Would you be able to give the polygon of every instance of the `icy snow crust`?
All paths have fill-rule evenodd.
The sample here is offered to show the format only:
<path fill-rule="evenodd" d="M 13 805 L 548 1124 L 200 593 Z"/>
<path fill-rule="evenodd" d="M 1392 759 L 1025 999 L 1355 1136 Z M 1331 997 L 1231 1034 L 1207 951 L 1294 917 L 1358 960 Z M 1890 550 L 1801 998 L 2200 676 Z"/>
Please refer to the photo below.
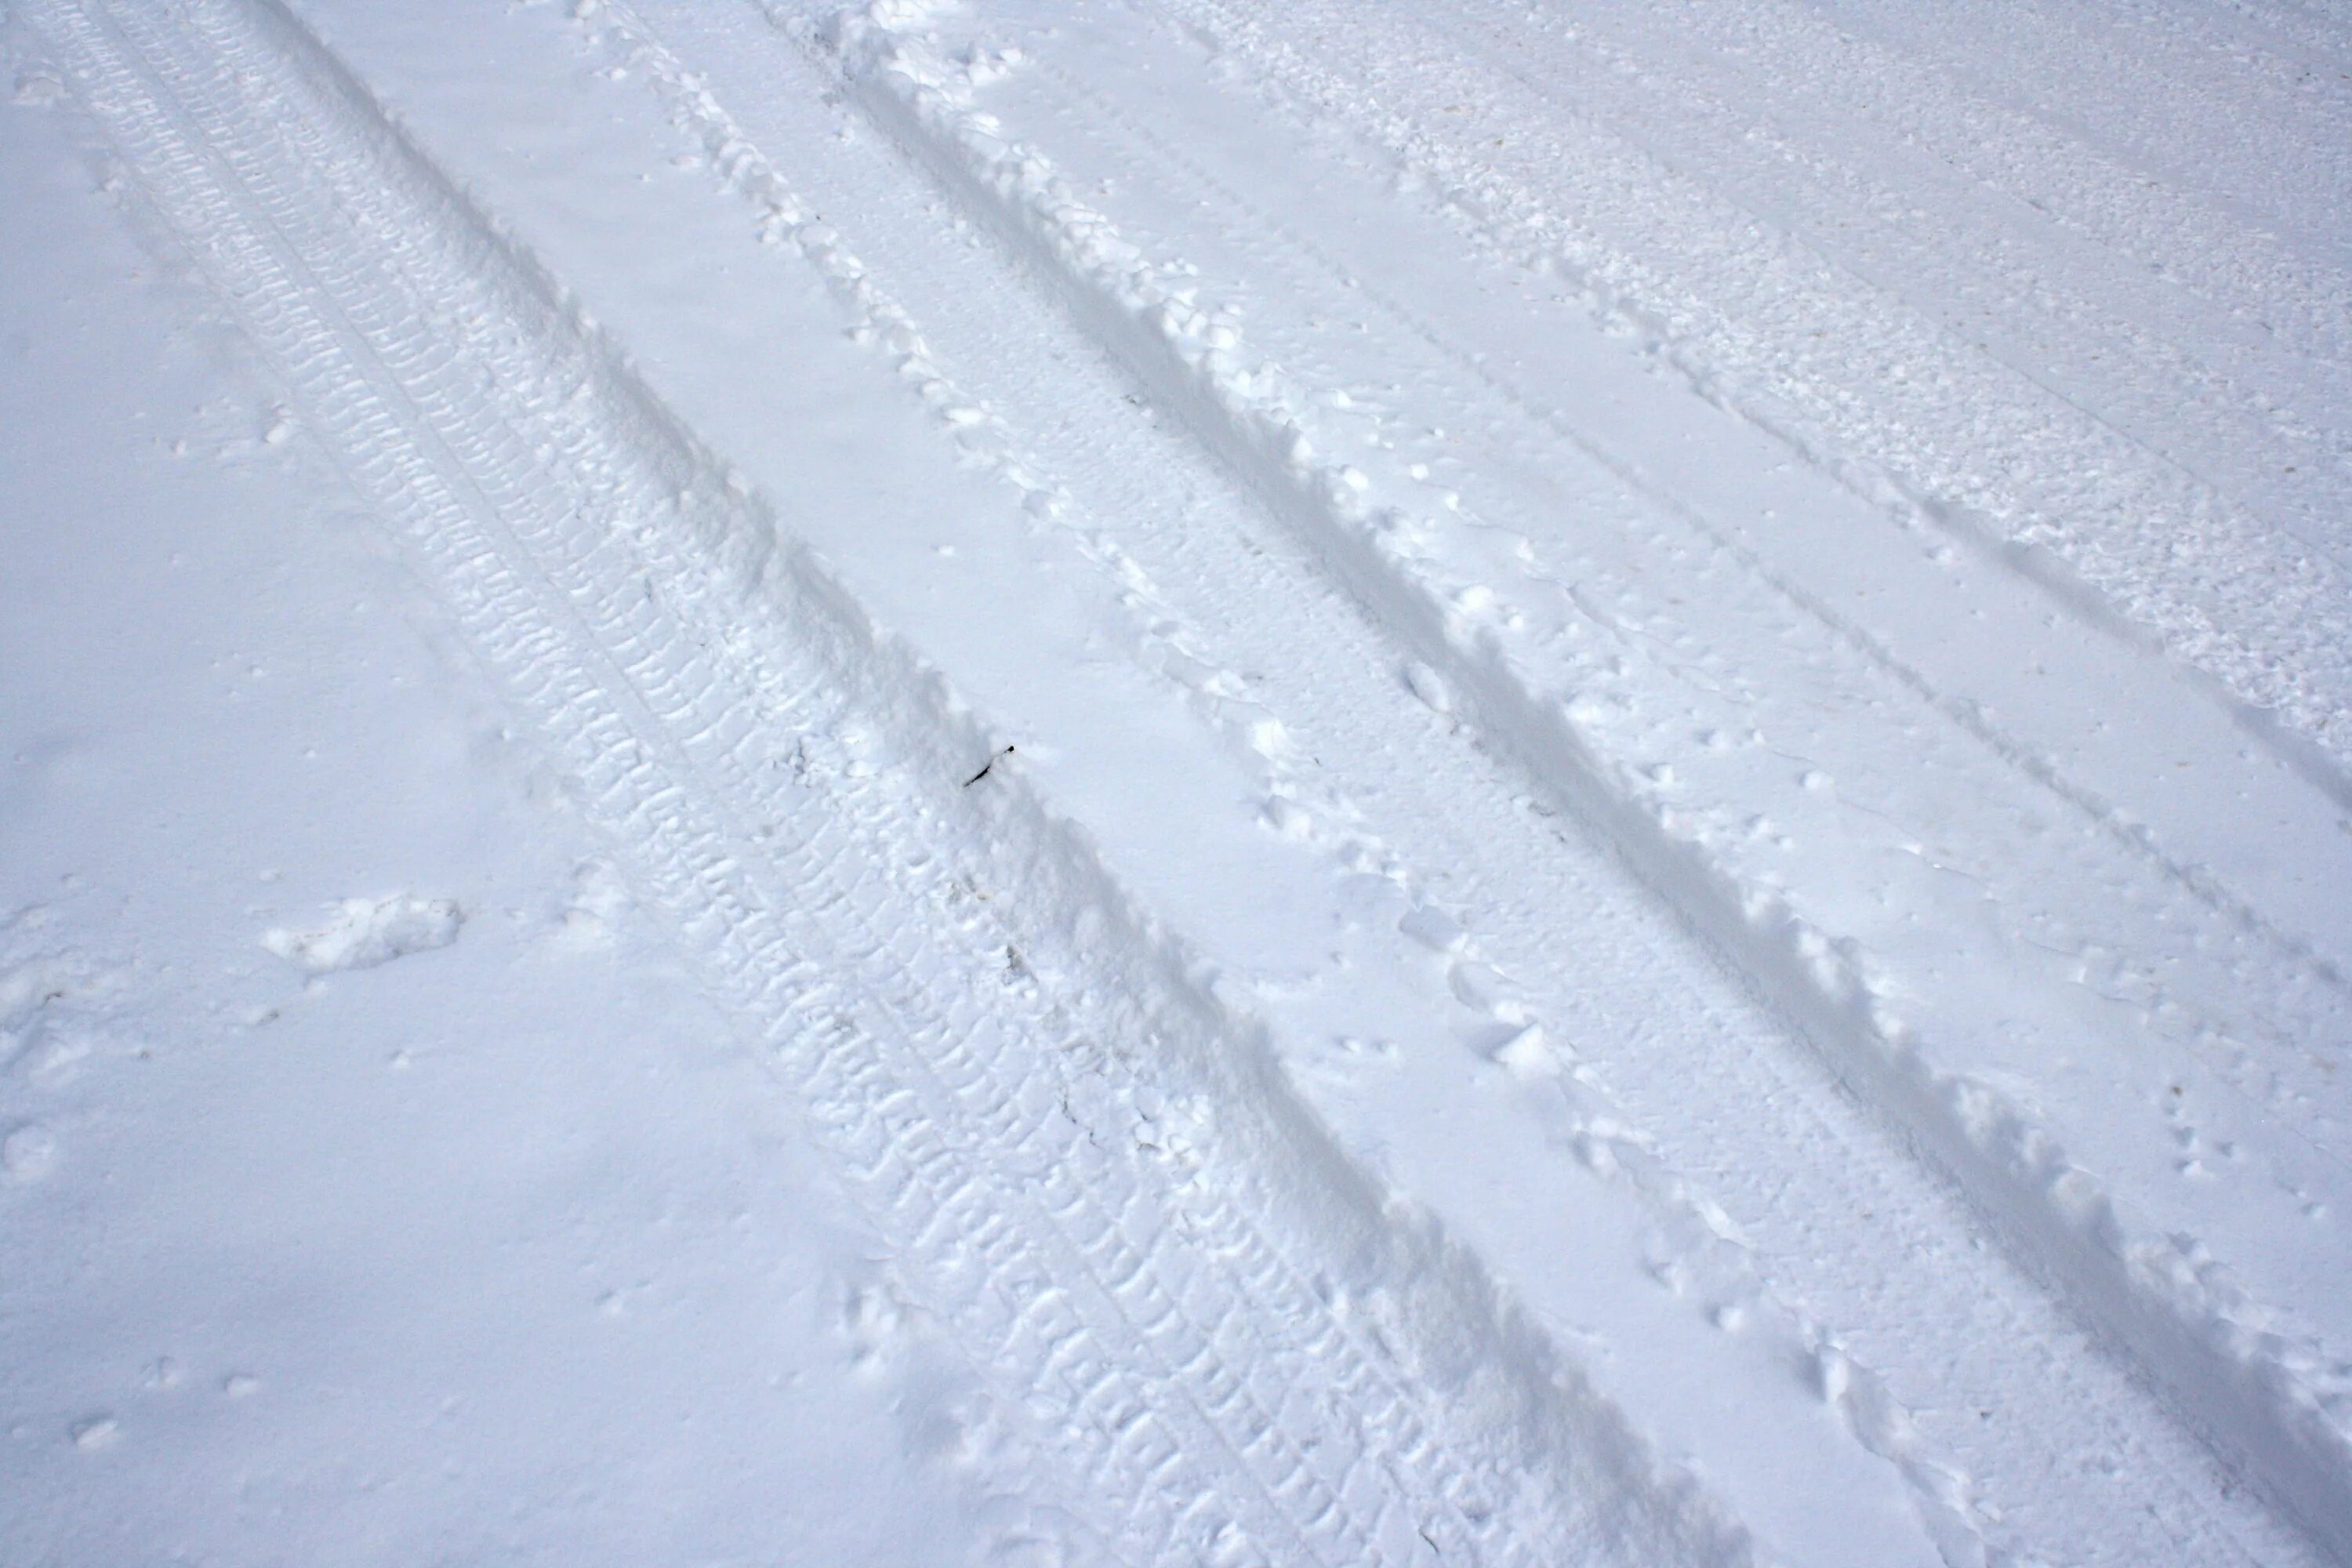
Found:
<path fill-rule="evenodd" d="M 2346 199 L 2352 35 L 2286 9 L 1937 18 L 1753 0 L 1645 11 L 1238 4 L 468 6 L 36 0 L 11 9 L 16 163 L 66 170 L 71 143 L 172 281 L 90 279 L 127 323 L 177 313 L 220 345 L 145 395 L 251 411 L 201 483 L 110 458 L 96 349 L 49 348 L 67 237 L 7 304 L 64 398 L 25 395 L 9 482 L 32 494 L 48 451 L 95 452 L 94 517 L 169 485 L 246 484 L 280 516 L 287 603 L 337 603 L 372 550 L 412 637 L 377 737 L 324 679 L 298 675 L 268 710 L 336 737 L 304 752 L 328 807 L 356 821 L 401 733 L 451 792 L 306 863 L 183 823 L 120 848 L 68 783 L 195 773 L 235 822 L 236 688 L 194 688 L 168 722 L 106 700 L 76 721 L 23 650 L 113 669 L 88 625 L 128 595 L 47 524 L 0 662 L 22 825 L 0 820 L 0 1266 L 8 1273 L 8 1554 L 636 1561 L 795 1552 L 923 1561 L 2149 1563 L 2352 1561 L 2352 1246 L 2344 1230 L 2352 990 Z M 237 1055 L 316 1039 L 300 1079 L 353 1121 L 258 1165 L 132 1138 L 163 1117 L 300 1126 Z M 368 1171 L 489 1139 L 514 1152 L 495 1182 L 419 1184 L 417 1226 L 513 1242 L 407 1247 Z M 482 1322 L 438 1307 L 367 1366 L 352 1281 L 396 1265 L 447 1301 L 511 1292 Z M 582 1358 L 639 1320 L 638 1369 L 584 1403 L 554 1360 L 482 1352 L 536 1324 Z M 121 222 L 63 179 L 11 175 L 29 236 Z M 161 865 L 249 931 L 192 962 L 182 904 L 129 896 Z M 531 1260 L 558 1234 L 634 1260 L 635 1282 L 571 1293 Z M 407 1019 L 397 1131 L 367 1128 L 384 1057 L 325 1046 Z M 305 668 L 296 634 L 215 592 L 253 668 Z M 617 1086 L 683 1060 L 733 1063 L 730 1099 Z M 565 1038 L 560 1072 L 484 1034 L 537 1016 Z M 478 1112 L 443 1058 L 517 1065 Z M 728 1367 L 787 1369 L 772 1405 L 719 1392 Z"/>

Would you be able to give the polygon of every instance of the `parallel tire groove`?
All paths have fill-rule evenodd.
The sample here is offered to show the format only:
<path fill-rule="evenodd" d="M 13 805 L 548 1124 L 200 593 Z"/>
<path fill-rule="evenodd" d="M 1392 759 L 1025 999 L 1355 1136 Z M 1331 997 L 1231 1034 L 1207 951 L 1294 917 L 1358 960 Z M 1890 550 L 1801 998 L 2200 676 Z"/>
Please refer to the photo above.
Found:
<path fill-rule="evenodd" d="M 692 583 L 696 565 L 668 548 L 646 469 L 583 478 L 613 450 L 551 382 L 597 378 L 499 314 L 517 306 L 442 279 L 415 230 L 390 221 L 350 223 L 361 237 L 408 233 L 375 269 L 301 268 L 297 258 L 339 255 L 338 203 L 367 211 L 362 163 L 383 148 L 332 145 L 332 115 L 310 120 L 290 150 L 272 151 L 273 128 L 184 36 L 151 16 L 47 6 L 43 16 L 95 107 L 161 206 L 299 391 L 324 434 L 345 446 L 346 470 L 386 510 L 496 668 L 568 729 L 556 736 L 599 819 L 616 827 L 689 928 L 708 931 L 712 966 L 737 1005 L 763 1018 L 774 1049 L 798 1071 L 827 1060 L 806 1046 L 827 1024 L 817 993 L 778 998 L 773 954 L 888 950 L 898 931 L 849 943 L 808 905 L 771 889 L 828 888 L 840 925 L 854 931 L 891 900 L 878 885 L 870 904 L 840 862 L 808 864 L 814 842 L 761 869 L 740 820 L 712 803 L 741 799 L 744 757 L 679 721 L 710 688 L 709 666 L 599 560 L 597 519 L 635 516 L 656 579 Z M 1247 1527 L 1292 1560 L 1365 1561 L 1376 1554 L 1370 1524 L 1340 1508 L 1280 1422 L 1253 1405 L 1223 1420 L 1184 1397 L 1205 1423 L 1196 1465 L 1223 1450 L 1260 1489 Z M 950 1190 L 918 1171 L 879 1199 L 886 1235 L 974 1205 L 1029 1215 L 1022 1233 L 1052 1237 L 1045 1208 L 984 1166 L 981 1183 Z M 860 963 L 859 1035 L 879 1060 L 921 1082 L 926 1064 L 905 1046 L 940 1002 Z M 284 59 L 290 23 L 270 13 L 251 28 L 222 9 L 196 6 L 212 62 L 267 76 L 290 98 L 310 86 Z M 818 1121 L 872 1128 L 887 1146 L 916 1127 L 884 1113 L 858 1084 L 813 1072 L 803 1085 Z M 1018 1258 L 1032 1282 L 1076 1279 L 1095 1318 L 1140 1352 L 1147 1340 L 1087 1265 Z M 821 693 L 825 677 L 804 658 L 789 684 L 761 684 L 777 733 L 821 730 L 839 701 L 776 706 L 778 690 Z M 467 325 L 478 340 L 404 337 L 390 328 L 390 286 L 428 303 L 409 318 Z M 834 852 L 908 832 L 905 814 L 866 794 L 863 808 L 885 813 Z M 183 115 L 221 156 L 226 176 L 215 180 L 172 122 Z M 992 1092 L 999 1109 L 1011 1101 L 983 1076 L 940 1090 L 949 1106 Z M 1278 1267 L 1262 1279 L 1285 1300 L 1273 1321 L 1307 1304 Z M 1097 1350 L 1085 1353 L 1103 1386 L 1123 1386 L 1131 1373 Z M 1367 1372 L 1345 1340 L 1324 1340 L 1349 1384 Z M 341 327 L 311 310 L 311 303 L 351 297 Z M 341 188 L 323 195 L 290 175 L 323 171 Z M 1032 1003 L 1024 1009 L 1042 1040 L 1062 1028 Z M 1130 1279 L 1150 1265 L 1140 1249 L 1118 1247 Z M 550 479 L 571 504 L 535 503 L 532 491 Z M 1116 1439 L 1097 1449 L 1104 1461 L 1132 1474 Z M 527 439 L 514 420 L 536 421 L 552 439 Z M 1182 1370 L 1165 1366 L 1154 1373 L 1181 1391 Z M 1488 1539 L 1496 1556 L 1515 1554 L 1508 1539 Z M 950 1005 L 963 1036 L 976 1020 Z M 1408 1452 L 1426 1452 L 1408 1422 Z M 1021 1138 L 1052 1126 L 1022 1121 Z"/>

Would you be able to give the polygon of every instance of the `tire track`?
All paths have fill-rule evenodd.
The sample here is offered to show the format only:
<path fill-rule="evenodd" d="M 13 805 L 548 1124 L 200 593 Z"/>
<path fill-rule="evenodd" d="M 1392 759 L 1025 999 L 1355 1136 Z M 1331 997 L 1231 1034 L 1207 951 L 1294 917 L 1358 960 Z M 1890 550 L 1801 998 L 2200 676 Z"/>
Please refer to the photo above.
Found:
<path fill-rule="evenodd" d="M 852 319 L 851 335 L 888 362 L 960 449 L 987 465 L 1115 584 L 1137 622 L 1135 658 L 1170 681 L 1265 782 L 1265 823 L 1285 837 L 1330 838 L 1335 862 L 1359 871 L 1375 866 L 1425 918 L 1441 921 L 1427 883 L 1370 830 L 1365 811 L 1331 784 L 1337 734 L 1268 705 L 1267 677 L 1236 670 L 1289 669 L 1323 691 L 1306 705 L 1318 719 L 1361 709 L 1361 690 L 1342 698 L 1318 672 L 1379 660 L 1347 611 L 1293 626 L 1286 649 L 1249 648 L 1246 628 L 1296 621 L 1292 587 L 1270 573 L 1263 552 L 1237 538 L 1204 543 L 1196 521 L 1150 541 L 1150 567 L 1132 553 L 1152 504 L 1139 493 L 1107 499 L 1105 474 L 1163 474 L 1165 458 L 1140 450 L 1101 451 L 1105 429 L 1034 412 L 1025 432 L 935 352 L 924 326 L 885 290 L 835 223 L 816 217 L 699 74 L 674 54 L 634 8 L 607 0 L 587 25 L 630 72 L 649 80 L 723 184 L 757 210 L 761 237 L 784 242 L 818 270 Z M 1793 1361 L 1864 1448 L 1894 1467 L 1950 1561 L 1972 1561 L 1984 1552 L 1967 1475 L 1918 1434 L 1910 1415 L 1833 1331 L 1775 1296 L 1716 1206 L 1659 1164 L 1652 1143 L 1590 1082 L 1559 1094 L 1587 1172 L 1629 1189 L 1658 1235 L 1674 1237 L 1678 1260 L 1662 1270 L 1660 1310 L 1688 1312 L 1688 1293 L 1714 1300 L 1749 1358 Z M 1563 1027 L 1570 1013 L 1589 1010 L 1594 988 L 1627 989 L 1625 972 L 1591 964 L 1575 1008 L 1529 1006 L 1518 985 L 1496 973 L 1543 971 L 1560 908 L 1582 909 L 1590 937 L 1612 927 L 1601 912 L 1610 895 L 1571 876 L 1512 894 L 1542 907 L 1538 936 L 1522 931 L 1509 961 L 1465 933 L 1446 965 L 1454 999 L 1493 1018 L 1492 1031 L 1549 1062 L 1547 1041 L 1593 1028 L 1624 1036 L 1668 1013 L 1692 1013 L 1664 999 L 1677 985 L 1664 978 L 1616 1007 L 1611 1024 Z M 1372 764 L 1352 770 L 1353 787 L 1384 777 L 1376 794 L 1412 790 L 1462 816 L 1469 787 L 1453 777 L 1446 742 L 1415 742 L 1392 725 L 1377 736 L 1348 735 L 1347 743 Z M 1512 858 L 1502 844 L 1520 845 L 1522 867 L 1558 861 L 1556 830 L 1507 803 L 1461 826 L 1449 869 Z M 1052 331 L 1031 320 L 971 361 L 998 368 Z M 1173 569 L 1188 605 L 1215 602 L 1207 624 L 1162 594 L 1156 578 Z M 771 74 L 760 79 L 772 93 L 817 95 L 814 85 Z M 1894 1214 L 1904 1205 L 1884 1194 L 1837 1206 Z M 1376 706 L 1390 706 L 1388 682 L 1374 677 Z M 1045 431 L 1064 465 L 1035 447 Z M 1117 408 L 1117 390 L 1104 388 L 1097 401 Z"/>
<path fill-rule="evenodd" d="M 958 445 L 987 460 L 1133 600 L 1143 623 L 1133 657 L 1202 694 L 1202 712 L 1267 770 L 1269 822 L 1332 841 L 1343 863 L 1423 882 L 1379 841 L 1397 830 L 1475 913 L 1450 971 L 1458 995 L 1505 995 L 1497 1017 L 1524 1024 L 1528 1002 L 1550 1038 L 1645 1038 L 1644 1010 L 1682 1049 L 1708 1052 L 1710 1088 L 1691 1106 L 1685 1082 L 1629 1121 L 1590 1088 L 1613 1068 L 1604 1047 L 1562 1089 L 1571 1146 L 1686 1219 L 1706 1205 L 1680 1184 L 1695 1168 L 1728 1187 L 1780 1183 L 1762 1211 L 1730 1197 L 1740 1226 L 1784 1235 L 1758 1303 L 1721 1219 L 1696 1218 L 1672 1289 L 1771 1312 L 1775 1288 L 1830 1316 L 1833 1328 L 1804 1323 L 1801 1352 L 1862 1442 L 1899 1464 L 1922 1493 L 1922 1510 L 1970 1514 L 1966 1479 L 1942 1468 L 1869 1369 L 1890 1354 L 1946 1436 L 1997 1479 L 1973 1524 L 1995 1549 L 2125 1563 L 2190 1549 L 2203 1561 L 2293 1554 L 2205 1475 L 2206 1464 L 2104 1365 L 1971 1241 L 1974 1220 L 1925 1217 L 1909 1172 L 1852 1157 L 1874 1133 L 1820 1102 L 1821 1089 L 1743 1056 L 1778 1045 L 1687 1024 L 1688 1009 L 1664 999 L 1643 969 L 1575 981 L 1559 972 L 1560 910 L 1578 910 L 1578 941 L 1622 953 L 1622 938 L 1603 937 L 1611 897 L 1566 875 L 1552 832 L 1471 805 L 1491 784 L 1412 739 L 1386 690 L 1367 693 L 1332 667 L 1382 663 L 1380 654 L 1310 603 L 1313 586 L 1268 565 L 1278 538 L 1229 528 L 1221 504 L 1167 502 L 1118 479 L 1143 472 L 1189 490 L 1176 437 L 1155 452 L 1083 402 L 1120 409 L 1120 380 L 1068 365 L 1085 340 L 1038 310 L 1006 310 L 1001 266 L 974 258 L 932 212 L 874 194 L 897 173 L 886 153 L 838 158 L 813 150 L 836 136 L 793 50 L 725 24 L 667 20 L 685 51 L 746 106 L 756 129 L 738 123 L 697 71 L 656 44 L 633 12 L 606 10 L 588 24 L 634 75 L 649 77 L 720 179 L 833 282 L 864 340 L 898 369 Z M 1854 1241 L 1788 1222 L 1786 1204 L 1813 1215 L 1882 1215 L 1885 1277 L 1841 1280 L 1834 1254 Z M 780 190 L 763 143 L 804 156 L 794 167 L 827 221 Z M 1313 770 L 1293 769 L 1255 735 L 1271 721 L 1316 758 Z M 2100 1524 L 2074 1517 L 2087 1484 L 2116 1490 Z M 877 281 L 893 271 L 921 298 L 912 317 Z M 1922 1336 L 1916 1326 L 1974 1321 L 1965 1345 Z M 1147 165 L 1112 170 L 1122 191 L 1155 177 Z M 973 46 L 974 73 L 997 69 L 992 50 Z M 1015 83 L 1047 63 L 1033 58 L 1012 66 Z M 2097 1455 L 2098 1481 L 2074 1469 Z M 1725 1113 L 1745 1090 L 1749 1114 Z M 1068 295 L 1045 268 L 1045 292 Z M 1284 636 L 1259 636 L 1290 614 Z M 1266 256 L 1270 278 L 1291 263 Z"/>
<path fill-rule="evenodd" d="M 152 205 L 288 379 L 299 407 L 574 779 L 583 810 L 614 839 L 714 988 L 765 1045 L 823 1138 L 849 1160 L 880 1232 L 1004 1405 L 1026 1417 L 1098 1549 L 1143 1560 L 1401 1562 L 1432 1552 L 1496 1563 L 1596 1552 L 1623 1561 L 1738 1561 L 1741 1539 L 1696 1496 L 1657 1497 L 1633 1442 L 1490 1302 L 1470 1268 L 1388 1221 L 1272 1079 L 1254 1032 L 1192 988 L 1179 953 L 1127 909 L 1077 840 L 1016 788 L 971 798 L 953 786 L 985 734 L 775 528 L 762 503 L 653 404 L 530 261 L 498 238 L 301 27 L 276 5 L 153 8 L 58 2 L 26 10 Z M 1136 1136 L 1142 1088 L 1195 1122 L 1181 1159 Z"/>

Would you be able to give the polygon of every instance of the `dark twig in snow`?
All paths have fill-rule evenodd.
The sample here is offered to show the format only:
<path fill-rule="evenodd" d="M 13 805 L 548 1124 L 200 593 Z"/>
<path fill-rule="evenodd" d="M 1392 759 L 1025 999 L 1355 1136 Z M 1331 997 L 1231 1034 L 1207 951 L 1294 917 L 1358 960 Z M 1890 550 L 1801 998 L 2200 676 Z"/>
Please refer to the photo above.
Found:
<path fill-rule="evenodd" d="M 996 762 L 1015 750 L 1014 746 L 1009 744 L 991 757 L 979 772 L 964 782 L 963 787 L 968 788 L 976 784 L 988 775 Z"/>

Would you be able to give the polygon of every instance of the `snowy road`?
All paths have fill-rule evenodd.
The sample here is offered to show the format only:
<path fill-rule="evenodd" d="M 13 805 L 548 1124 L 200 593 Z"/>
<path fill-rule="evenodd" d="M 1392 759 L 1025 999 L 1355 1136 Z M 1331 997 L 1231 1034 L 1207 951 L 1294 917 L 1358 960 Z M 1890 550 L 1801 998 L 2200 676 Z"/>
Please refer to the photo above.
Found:
<path fill-rule="evenodd" d="M 26 567 L 0 604 L 0 1148 L 4 1555 L 32 1562 L 354 1560 L 2131 1564 L 2352 1563 L 2352 30 L 2290 5 L 1977 15 L 1744 0 L 1626 10 L 1154 1 L 877 5 L 23 0 L 10 5 L 8 551 Z M 306 1068 L 341 1119 L 330 1141 L 255 1062 L 388 1026 L 488 1071 Z M 136 704 L 105 626 L 277 679 Z M 238 730 L 302 731 L 308 851 L 226 802 L 279 790 Z M 396 1268 L 436 1304 L 379 1350 L 349 1307 Z M 192 788 L 196 805 L 126 840 L 101 801 Z M 582 1292 L 553 1237 L 633 1263 L 634 1286 Z M 224 585 L 268 560 L 271 595 L 178 602 L 188 559 Z M 393 678 L 338 685 L 318 650 L 383 645 Z M 268 1159 L 141 1130 L 248 1123 Z M 386 1208 L 374 1171 L 440 1171 Z M 719 1391 L 780 1366 L 777 1404 Z M 180 1393 L 196 1344 L 221 1402 Z M 270 520 L 156 531 L 157 512 Z"/>

